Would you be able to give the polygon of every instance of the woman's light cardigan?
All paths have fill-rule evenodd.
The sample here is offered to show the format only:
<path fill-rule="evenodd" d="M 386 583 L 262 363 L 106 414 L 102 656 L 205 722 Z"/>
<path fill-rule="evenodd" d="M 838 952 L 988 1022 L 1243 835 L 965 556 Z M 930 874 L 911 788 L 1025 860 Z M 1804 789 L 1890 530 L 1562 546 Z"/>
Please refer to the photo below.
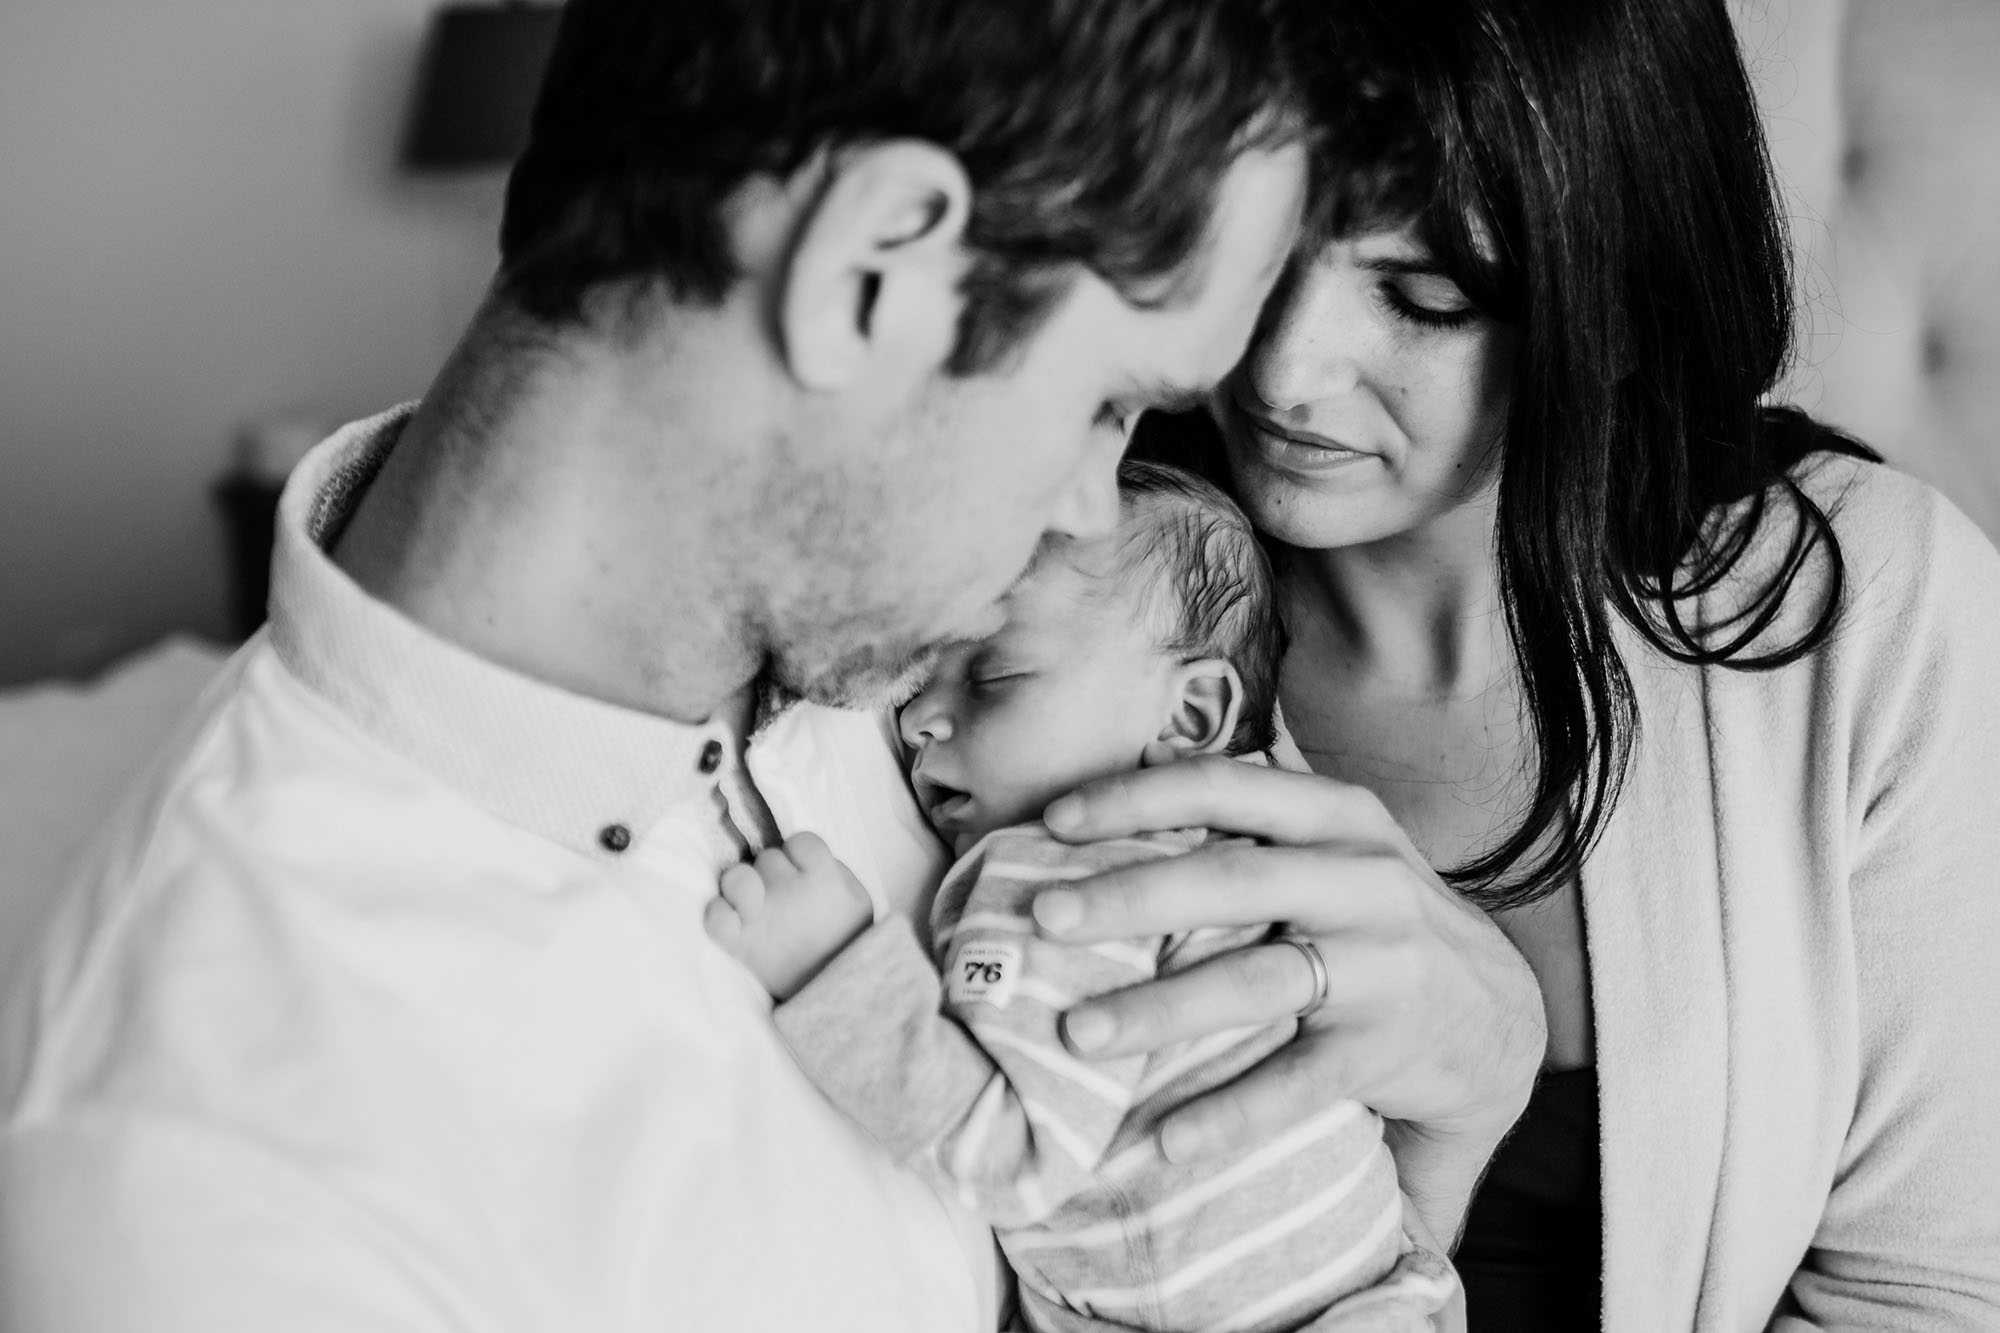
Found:
<path fill-rule="evenodd" d="M 1935 491 L 1883 467 L 1844 460 L 1816 463 L 1804 484 L 1834 515 L 1848 579 L 1837 634 L 1804 661 L 1759 673 L 1677 665 L 1619 627 L 1641 712 L 1641 732 L 1623 794 L 1582 878 L 1602 1110 L 1606 1329 L 2000 1329 L 2000 554 Z M 1823 560 L 1799 580 L 1780 631 L 1801 625 L 1827 585 Z M 1791 533 L 1790 510 L 1776 511 L 1753 557 L 1767 569 Z M 1721 614 L 1732 588 L 1705 597 L 1705 615 Z"/>

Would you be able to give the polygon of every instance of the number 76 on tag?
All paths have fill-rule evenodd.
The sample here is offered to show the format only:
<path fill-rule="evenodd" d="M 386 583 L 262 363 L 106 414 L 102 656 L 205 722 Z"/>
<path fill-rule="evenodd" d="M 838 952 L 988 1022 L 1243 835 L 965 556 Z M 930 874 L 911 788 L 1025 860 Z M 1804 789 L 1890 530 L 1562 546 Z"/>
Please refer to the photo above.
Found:
<path fill-rule="evenodd" d="M 950 956 L 946 970 L 947 997 L 954 1004 L 983 1003 L 1004 1009 L 1010 1001 L 1018 984 L 1024 956 L 1021 944 L 1010 940 L 972 940 L 957 947 Z"/>

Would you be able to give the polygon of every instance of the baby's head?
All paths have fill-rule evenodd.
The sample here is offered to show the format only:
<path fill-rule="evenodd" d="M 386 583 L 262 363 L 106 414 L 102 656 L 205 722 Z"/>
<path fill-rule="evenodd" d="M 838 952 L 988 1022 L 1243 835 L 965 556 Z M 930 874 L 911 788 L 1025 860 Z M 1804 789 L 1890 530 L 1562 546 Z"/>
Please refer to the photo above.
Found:
<path fill-rule="evenodd" d="M 995 635 L 946 649 L 928 686 L 901 711 L 901 734 L 917 755 L 913 781 L 928 818 L 961 854 L 988 831 L 1038 818 L 1047 803 L 1086 781 L 1197 754 L 1259 752 L 1271 746 L 1278 669 L 1283 645 L 1269 564 L 1242 512 L 1216 487 L 1179 469 L 1128 461 L 1120 470 L 1122 518 L 1115 534 L 1092 542 L 1051 539 L 1004 603 L 1005 623 Z"/>

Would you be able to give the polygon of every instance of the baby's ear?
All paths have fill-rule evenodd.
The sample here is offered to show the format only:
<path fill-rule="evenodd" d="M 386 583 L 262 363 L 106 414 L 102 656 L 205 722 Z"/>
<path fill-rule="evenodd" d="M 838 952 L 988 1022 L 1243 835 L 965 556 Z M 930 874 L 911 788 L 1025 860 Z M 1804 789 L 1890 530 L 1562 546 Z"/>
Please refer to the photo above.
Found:
<path fill-rule="evenodd" d="M 1239 674 L 1231 662 L 1218 658 L 1204 658 L 1177 667 L 1170 697 L 1172 712 L 1156 739 L 1147 745 L 1142 760 L 1145 766 L 1155 766 L 1192 756 L 1225 752 L 1236 728 L 1243 701 L 1243 688 Z"/>

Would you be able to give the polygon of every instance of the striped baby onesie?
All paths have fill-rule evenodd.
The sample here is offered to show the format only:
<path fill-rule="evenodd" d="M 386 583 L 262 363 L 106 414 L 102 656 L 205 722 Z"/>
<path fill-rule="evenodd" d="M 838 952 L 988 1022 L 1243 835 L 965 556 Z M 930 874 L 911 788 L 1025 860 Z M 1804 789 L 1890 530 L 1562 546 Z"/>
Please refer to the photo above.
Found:
<path fill-rule="evenodd" d="M 1294 1022 L 1230 1031 L 1146 1056 L 1088 1063 L 1069 1054 L 1058 1033 L 1058 1015 L 1082 998 L 1175 972 L 1268 935 L 1268 928 L 1211 930 L 1085 946 L 1056 944 L 1035 935 L 1029 906 L 1040 888 L 1124 865 L 1182 854 L 1208 841 L 1199 829 L 1070 847 L 1032 823 L 990 834 L 952 868 L 936 898 L 928 956 L 907 921 L 888 919 L 864 933 L 775 1014 L 780 1032 L 815 1083 L 897 1158 L 992 1223 L 1017 1276 L 1026 1323 L 1042 1333 L 1113 1329 L 1253 1331 L 1420 1327 L 1453 1293 L 1450 1265 L 1406 1242 L 1397 1182 L 1376 1115 L 1354 1102 L 1337 1103 L 1275 1138 L 1217 1160 L 1177 1167 L 1156 1151 L 1156 1125 L 1170 1109 L 1239 1075 L 1293 1036 Z"/>

